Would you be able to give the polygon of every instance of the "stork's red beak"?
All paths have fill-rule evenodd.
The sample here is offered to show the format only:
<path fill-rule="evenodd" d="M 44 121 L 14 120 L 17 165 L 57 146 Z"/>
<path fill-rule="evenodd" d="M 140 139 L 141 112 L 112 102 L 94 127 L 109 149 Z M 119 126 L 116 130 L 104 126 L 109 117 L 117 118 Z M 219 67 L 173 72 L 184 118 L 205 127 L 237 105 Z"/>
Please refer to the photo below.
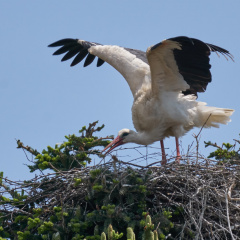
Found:
<path fill-rule="evenodd" d="M 106 146 L 102 152 L 103 152 L 109 148 L 110 148 L 105 154 L 109 153 L 110 152 L 115 148 L 118 146 L 122 145 L 123 144 L 124 144 L 123 140 L 124 139 L 118 136 L 111 142 L 111 143 Z"/>

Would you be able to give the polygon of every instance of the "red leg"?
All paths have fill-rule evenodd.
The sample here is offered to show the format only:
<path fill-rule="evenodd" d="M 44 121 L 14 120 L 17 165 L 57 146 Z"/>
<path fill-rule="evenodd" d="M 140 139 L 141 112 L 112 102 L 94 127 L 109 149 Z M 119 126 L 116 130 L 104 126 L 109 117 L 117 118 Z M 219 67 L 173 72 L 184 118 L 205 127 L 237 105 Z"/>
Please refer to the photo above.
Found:
<path fill-rule="evenodd" d="M 179 147 L 179 142 L 177 137 L 175 137 L 176 143 L 176 149 L 177 153 L 176 160 L 175 159 L 176 163 L 180 164 L 180 159 L 181 157 Z"/>
<path fill-rule="evenodd" d="M 162 154 L 162 158 L 161 165 L 165 165 L 167 162 L 165 151 L 164 144 L 163 140 L 160 140 L 161 150 Z"/>

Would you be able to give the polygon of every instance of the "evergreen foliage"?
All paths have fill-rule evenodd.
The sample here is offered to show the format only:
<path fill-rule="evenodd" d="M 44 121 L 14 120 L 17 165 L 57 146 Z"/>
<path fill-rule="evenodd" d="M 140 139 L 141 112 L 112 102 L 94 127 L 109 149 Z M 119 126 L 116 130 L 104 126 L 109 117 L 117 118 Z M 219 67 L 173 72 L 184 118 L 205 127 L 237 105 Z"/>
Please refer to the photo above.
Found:
<path fill-rule="evenodd" d="M 40 170 L 51 169 L 55 171 L 67 171 L 74 168 L 80 168 L 85 167 L 87 163 L 91 163 L 90 155 L 100 155 L 100 151 L 94 148 L 101 146 L 106 147 L 112 137 L 100 138 L 92 135 L 95 133 L 101 131 L 104 125 L 95 128 L 97 121 L 89 125 L 89 127 L 83 126 L 79 132 L 82 136 L 77 136 L 74 134 L 65 136 L 66 141 L 61 144 L 57 144 L 53 147 L 49 146 L 40 153 L 32 148 L 28 146 L 25 147 L 23 143 L 19 140 L 17 140 L 18 147 L 28 151 L 35 156 L 35 160 L 33 165 L 28 166 L 31 172 L 33 172 L 40 169 Z"/>
<path fill-rule="evenodd" d="M 41 152 L 23 144 L 20 140 L 17 141 L 18 147 L 31 154 L 36 158 L 29 167 L 30 171 L 43 170 L 48 170 L 48 174 L 40 174 L 30 181 L 18 182 L 13 182 L 6 178 L 0 172 L 0 239 L 36 240 L 40 239 L 59 240 L 71 239 L 76 240 L 105 240 L 125 239 L 129 240 L 142 239 L 147 240 L 170 239 L 176 239 L 181 236 L 185 239 L 193 239 L 202 234 L 189 218 L 189 208 L 193 206 L 202 213 L 204 206 L 202 205 L 206 200 L 205 195 L 212 196 L 206 189 L 201 187 L 205 174 L 205 170 L 193 165 L 184 165 L 161 167 L 137 168 L 121 162 L 114 156 L 110 162 L 104 163 L 104 157 L 101 153 L 102 148 L 106 146 L 112 137 L 99 138 L 94 135 L 105 126 L 96 127 L 97 121 L 83 128 L 79 131 L 80 136 L 73 135 L 65 136 L 66 142 L 46 149 Z M 230 145 L 224 145 L 227 149 L 226 154 L 220 156 L 218 152 L 211 154 L 224 164 L 232 157 L 239 157 L 237 150 L 233 155 L 233 150 Z M 234 181 L 235 185 L 230 182 L 231 190 L 228 201 L 236 198 L 239 184 Z M 230 172 L 223 172 L 224 179 L 219 181 L 219 187 L 216 191 L 222 192 L 222 181 L 226 179 L 233 179 Z M 229 230 L 224 232 L 224 236 L 231 236 L 232 232 Z M 94 160 L 101 163 L 96 165 L 88 165 Z M 240 216 L 239 212 L 234 208 L 236 219 Z M 223 224 L 214 214 L 213 220 Z M 195 176 L 194 181 L 186 174 L 190 170 L 191 177 Z M 235 173 L 236 179 L 240 176 Z M 196 198 L 196 204 L 192 202 Z M 233 229 L 235 235 L 237 230 Z M 210 179 L 207 174 L 206 179 Z M 194 185 L 190 185 L 192 180 Z"/>
<path fill-rule="evenodd" d="M 208 142 L 204 142 L 206 147 L 212 146 L 213 147 L 217 149 L 213 152 L 212 151 L 208 157 L 209 158 L 215 158 L 217 161 L 218 159 L 218 164 L 222 164 L 228 162 L 229 162 L 232 164 L 239 164 L 240 154 L 239 155 L 240 149 L 240 148 L 236 149 L 236 144 L 238 143 L 239 145 L 240 141 L 239 140 L 235 140 L 235 144 L 225 143 L 222 144 L 222 146 L 218 146 L 217 143 L 213 143 L 209 141 Z"/>

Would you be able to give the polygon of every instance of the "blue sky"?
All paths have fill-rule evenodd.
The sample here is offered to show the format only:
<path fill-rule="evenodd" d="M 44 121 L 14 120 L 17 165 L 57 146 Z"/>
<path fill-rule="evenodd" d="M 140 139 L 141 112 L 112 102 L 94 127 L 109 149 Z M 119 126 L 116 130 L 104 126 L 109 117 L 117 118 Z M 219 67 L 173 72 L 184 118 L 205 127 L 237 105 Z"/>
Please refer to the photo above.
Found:
<path fill-rule="evenodd" d="M 190 36 L 227 49 L 235 56 L 235 63 L 212 53 L 211 58 L 213 82 L 209 84 L 206 92 L 199 95 L 199 100 L 209 103 L 207 105 L 236 109 L 231 123 L 218 129 L 205 129 L 201 134 L 200 147 L 201 153 L 207 156 L 210 150 L 204 148 L 203 140 L 210 140 L 219 144 L 223 142 L 233 142 L 233 139 L 239 139 L 239 85 L 239 51 L 240 33 L 239 29 L 240 19 L 239 11 L 240 7 L 240 1 L 185 1 L 138 1 L 134 0 L 108 1 L 81 1 L 77 0 L 65 1 L 24 1 L 0 1 L 0 27 L 1 35 L 0 54 L 0 112 L 0 146 L 1 150 L 0 171 L 4 171 L 5 175 L 12 179 L 26 179 L 32 177 L 25 164 L 29 164 L 23 152 L 16 148 L 16 138 L 40 151 L 48 145 L 53 146 L 57 143 L 64 141 L 64 135 L 75 133 L 84 125 L 97 120 L 102 124 L 106 125 L 100 136 L 115 135 L 120 129 L 125 128 L 133 129 L 131 117 L 131 107 L 133 101 L 129 87 L 121 75 L 114 69 L 105 63 L 101 68 L 96 68 L 96 62 L 84 69 L 81 64 L 71 68 L 69 62 L 60 63 L 61 57 L 52 56 L 53 49 L 46 46 L 51 43 L 62 38 L 78 38 L 99 43 L 116 45 L 143 50 L 150 46 L 170 37 L 181 36 Z M 198 133 L 200 129 L 194 129 L 181 139 L 182 151 L 186 152 L 189 146 L 194 140 L 193 135 Z M 165 144 L 168 154 L 174 153 L 175 148 L 174 139 L 168 139 Z M 118 151 L 126 159 L 133 157 L 123 151 Z M 159 143 L 152 145 L 159 148 Z M 150 150 L 144 147 L 143 152 Z"/>

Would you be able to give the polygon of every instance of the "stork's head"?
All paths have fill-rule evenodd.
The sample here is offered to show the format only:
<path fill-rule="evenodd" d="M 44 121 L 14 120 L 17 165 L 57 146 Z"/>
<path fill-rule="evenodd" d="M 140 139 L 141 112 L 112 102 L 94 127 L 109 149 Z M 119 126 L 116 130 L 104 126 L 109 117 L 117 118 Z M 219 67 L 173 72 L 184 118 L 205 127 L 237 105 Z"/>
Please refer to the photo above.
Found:
<path fill-rule="evenodd" d="M 132 130 L 127 129 L 123 129 L 118 132 L 118 136 L 108 145 L 105 148 L 102 152 L 103 152 L 108 149 L 108 152 L 107 150 L 106 154 L 110 152 L 115 148 L 118 146 L 122 145 L 126 143 L 132 142 L 136 142 L 134 141 L 136 133 Z"/>

